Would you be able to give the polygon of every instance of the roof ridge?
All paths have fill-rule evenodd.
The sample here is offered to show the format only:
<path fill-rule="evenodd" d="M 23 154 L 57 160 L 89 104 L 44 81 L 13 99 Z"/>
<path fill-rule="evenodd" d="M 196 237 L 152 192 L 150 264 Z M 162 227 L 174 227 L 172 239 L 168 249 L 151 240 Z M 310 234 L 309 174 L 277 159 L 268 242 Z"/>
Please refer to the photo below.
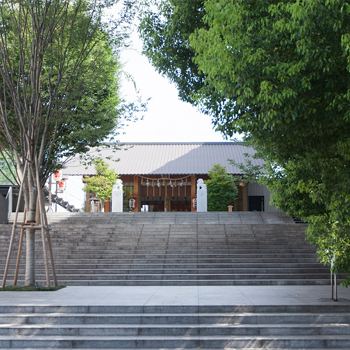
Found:
<path fill-rule="evenodd" d="M 183 144 L 185 145 L 189 145 L 193 144 L 198 145 L 214 145 L 212 144 L 225 145 L 229 144 L 231 145 L 235 144 L 242 145 L 242 144 L 247 145 L 247 142 L 243 141 L 225 141 L 219 142 L 221 141 L 207 142 L 123 142 L 119 141 L 114 143 L 112 142 L 107 144 L 129 145 L 179 145 Z"/>

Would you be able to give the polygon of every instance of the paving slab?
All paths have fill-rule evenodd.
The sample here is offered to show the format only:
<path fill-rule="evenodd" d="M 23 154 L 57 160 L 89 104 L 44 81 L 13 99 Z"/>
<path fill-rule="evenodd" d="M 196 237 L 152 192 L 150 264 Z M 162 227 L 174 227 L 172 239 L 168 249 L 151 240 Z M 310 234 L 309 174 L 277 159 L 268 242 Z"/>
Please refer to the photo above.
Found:
<path fill-rule="evenodd" d="M 15 305 L 88 305 L 133 305 L 137 306 L 182 305 L 186 306 L 217 305 L 307 305 L 343 304 L 350 305 L 350 288 L 338 287 L 338 301 L 331 300 L 331 291 L 330 286 L 314 286 L 109 286 L 69 286 L 56 292 L 0 292 L 0 306 Z"/>

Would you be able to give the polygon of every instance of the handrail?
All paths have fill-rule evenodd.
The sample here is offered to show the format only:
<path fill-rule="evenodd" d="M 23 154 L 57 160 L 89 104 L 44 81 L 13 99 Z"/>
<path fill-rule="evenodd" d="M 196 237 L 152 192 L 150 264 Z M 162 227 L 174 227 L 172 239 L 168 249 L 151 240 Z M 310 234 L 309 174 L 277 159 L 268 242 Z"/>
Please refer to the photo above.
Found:
<path fill-rule="evenodd" d="M 79 209 L 75 209 L 74 205 L 69 205 L 69 203 L 63 200 L 63 198 L 58 197 L 54 194 L 53 193 L 51 199 L 53 203 L 55 203 L 59 205 L 70 212 L 75 212 L 79 211 Z M 49 190 L 45 185 L 43 188 L 43 192 L 45 197 L 48 198 L 49 194 Z"/>

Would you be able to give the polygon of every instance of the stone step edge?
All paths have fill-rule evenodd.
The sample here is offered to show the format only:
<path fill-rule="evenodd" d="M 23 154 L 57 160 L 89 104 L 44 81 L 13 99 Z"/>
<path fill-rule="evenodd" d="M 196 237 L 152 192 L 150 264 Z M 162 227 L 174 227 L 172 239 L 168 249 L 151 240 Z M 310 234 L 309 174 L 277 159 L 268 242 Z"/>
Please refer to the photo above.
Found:
<path fill-rule="evenodd" d="M 142 313 L 138 312 L 132 313 L 73 313 L 66 312 L 62 313 L 57 312 L 49 313 L 3 313 L 5 314 L 0 313 L 0 318 L 5 317 L 5 318 L 12 317 L 29 317 L 33 318 L 46 317 L 54 318 L 59 317 L 127 317 L 134 317 L 136 318 L 141 317 L 145 318 L 150 317 L 211 317 L 274 317 L 307 317 L 311 316 L 320 318 L 321 317 L 350 317 L 350 312 L 340 312 L 336 313 L 324 312 L 319 313 L 310 311 L 312 312 L 306 313 L 296 312 L 280 313 L 276 312 L 272 313 L 267 312 L 263 313 L 233 313 L 235 312 L 225 313 L 221 312 L 217 313 L 204 312 L 200 313 L 192 312 L 194 313 L 182 313 L 180 312 L 176 313 L 166 312 L 162 313 L 156 312 Z"/>
<path fill-rule="evenodd" d="M 240 347 L 240 348 L 225 347 L 225 350 L 257 350 L 257 348 L 251 348 L 243 347 L 245 348 Z M 85 348 L 76 347 L 72 348 L 63 348 L 66 350 L 96 350 L 96 348 Z M 0 350 L 23 350 L 23 348 L 18 348 L 13 347 L 9 348 L 3 348 Z M 173 348 L 163 347 L 158 350 L 178 350 L 178 348 Z M 136 349 L 130 348 L 118 348 L 118 350 L 134 350 Z M 327 350 L 340 350 L 340 348 L 333 348 L 327 347 Z M 155 348 L 139 348 L 142 350 L 155 350 Z M 303 348 L 298 347 L 297 350 L 310 350 L 310 348 Z M 26 347 L 25 350 L 38 350 L 38 348 L 30 348 Z M 286 350 L 286 348 L 275 348 L 274 346 L 273 350 Z M 213 350 L 213 348 L 204 348 L 202 347 L 199 349 L 204 350 Z M 111 350 L 111 348 L 98 348 L 98 350 Z M 313 350 L 325 350 L 325 348 L 311 348 Z"/>
<path fill-rule="evenodd" d="M 156 328 L 159 329 L 168 329 L 177 328 L 204 329 L 208 328 L 213 329 L 220 329 L 231 328 L 238 329 L 253 328 L 251 329 L 260 328 L 264 328 L 268 329 L 273 328 L 279 329 L 280 328 L 339 328 L 339 327 L 350 328 L 350 324 L 329 322 L 327 323 L 315 323 L 311 324 L 305 323 L 269 323 L 261 324 L 263 323 L 251 324 L 232 323 L 228 324 L 226 323 L 206 324 L 202 323 L 196 324 L 126 324 L 104 324 L 100 323 L 96 324 L 49 324 L 45 323 L 41 324 L 18 324 L 8 323 L 1 324 L 1 330 L 8 329 L 47 329 L 84 328 L 89 328 L 93 329 L 98 328 L 109 328 L 113 329 L 117 328 L 119 329 L 128 328 L 139 329 L 137 328 L 150 329 Z M 334 335 L 340 334 L 338 333 Z"/>
<path fill-rule="evenodd" d="M 225 350 L 253 350 L 257 350 L 257 348 L 248 348 L 244 347 L 243 349 L 241 348 L 231 348 L 225 347 Z M 96 348 L 81 348 L 76 347 L 72 348 L 63 348 L 66 350 L 96 350 Z M 9 348 L 2 348 L 2 350 L 23 350 L 23 348 L 16 348 L 13 347 Z M 177 348 L 167 348 L 163 347 L 159 350 L 177 350 Z M 133 350 L 135 349 L 129 348 L 118 348 L 118 350 Z M 139 348 L 142 350 L 155 350 L 155 348 Z M 328 347 L 327 350 L 340 350 L 340 348 L 333 348 Z M 26 346 L 25 350 L 38 350 L 38 348 L 27 348 Z M 204 350 L 213 350 L 213 348 L 204 348 L 202 347 L 199 349 Z M 310 350 L 310 348 L 302 348 L 301 349 L 299 346 L 297 350 Z M 98 350 L 111 350 L 111 348 L 98 348 Z M 273 350 L 286 350 L 286 348 L 273 348 Z M 325 348 L 311 348 L 313 350 L 325 350 Z"/>
<path fill-rule="evenodd" d="M 117 340 L 131 340 L 135 341 L 150 340 L 189 340 L 207 340 L 211 341 L 220 340 L 230 340 L 232 341 L 243 340 L 251 341 L 252 339 L 263 340 L 281 340 L 285 341 L 292 340 L 319 340 L 333 340 L 337 341 L 342 340 L 346 340 L 350 341 L 350 335 L 303 335 L 301 338 L 300 335 L 289 335 L 285 336 L 281 335 L 265 336 L 236 336 L 232 335 L 224 336 L 200 336 L 196 335 L 192 336 L 138 336 L 140 335 L 132 336 L 63 336 L 11 336 L 0 336 L 0 341 L 14 341 L 18 340 L 23 341 L 36 341 L 40 340 L 47 341 L 51 340 L 58 341 L 70 340 L 72 341 L 85 339 L 91 341 L 102 340 L 100 341 Z"/>
<path fill-rule="evenodd" d="M 41 341 L 45 342 L 46 349 L 50 346 L 49 341 L 60 342 L 65 342 L 70 341 L 74 343 L 82 341 L 91 342 L 96 342 L 100 341 L 104 343 L 111 341 L 130 341 L 138 343 L 145 341 L 155 342 L 159 341 L 161 342 L 192 341 L 207 341 L 211 342 L 220 341 L 229 341 L 233 342 L 238 341 L 246 341 L 250 343 L 253 340 L 263 342 L 276 341 L 291 342 L 295 341 L 303 343 L 309 342 L 322 342 L 323 344 L 328 341 L 333 342 L 340 343 L 344 341 L 350 345 L 350 335 L 303 335 L 302 337 L 299 335 L 276 336 L 278 335 L 268 336 L 236 336 L 232 335 L 224 336 L 155 336 L 142 336 L 137 335 L 133 336 L 0 336 L 0 344 L 3 342 L 26 342 L 26 345 L 30 345 L 30 341 L 35 343 Z M 328 349 L 327 343 L 325 347 Z"/>

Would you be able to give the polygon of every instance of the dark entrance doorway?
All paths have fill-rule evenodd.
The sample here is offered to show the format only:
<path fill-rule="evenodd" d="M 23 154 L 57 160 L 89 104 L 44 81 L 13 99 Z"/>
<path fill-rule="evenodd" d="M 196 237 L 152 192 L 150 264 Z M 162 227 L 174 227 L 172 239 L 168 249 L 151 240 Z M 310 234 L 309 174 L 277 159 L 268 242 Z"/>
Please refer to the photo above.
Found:
<path fill-rule="evenodd" d="M 168 201 L 170 202 L 167 207 L 168 207 L 167 211 L 173 211 L 178 212 L 187 211 L 191 211 L 191 201 L 190 197 L 168 197 Z M 161 212 L 165 211 L 165 198 L 163 197 L 142 197 L 141 200 L 141 206 L 146 205 L 148 206 L 148 211 L 153 212 L 157 212 L 157 211 Z"/>
<path fill-rule="evenodd" d="M 264 196 L 249 196 L 248 201 L 249 212 L 250 211 L 264 211 Z"/>

